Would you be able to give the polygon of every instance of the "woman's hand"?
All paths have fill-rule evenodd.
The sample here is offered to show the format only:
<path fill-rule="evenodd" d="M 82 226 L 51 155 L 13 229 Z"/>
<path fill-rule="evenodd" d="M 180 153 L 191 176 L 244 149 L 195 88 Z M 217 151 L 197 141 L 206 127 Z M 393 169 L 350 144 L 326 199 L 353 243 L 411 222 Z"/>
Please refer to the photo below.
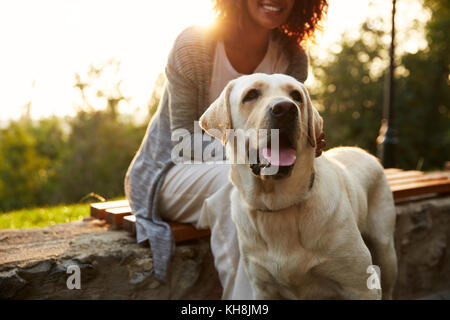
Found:
<path fill-rule="evenodd" d="M 316 147 L 315 156 L 318 157 L 322 154 L 322 151 L 325 146 L 326 146 L 325 135 L 323 131 L 318 137 L 316 140 Z"/>

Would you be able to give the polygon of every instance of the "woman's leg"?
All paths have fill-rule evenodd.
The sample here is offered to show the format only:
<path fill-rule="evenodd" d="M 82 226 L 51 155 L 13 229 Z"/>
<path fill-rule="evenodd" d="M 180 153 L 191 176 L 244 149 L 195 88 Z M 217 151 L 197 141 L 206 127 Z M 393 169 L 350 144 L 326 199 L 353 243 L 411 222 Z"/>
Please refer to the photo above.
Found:
<path fill-rule="evenodd" d="M 252 299 L 252 291 L 245 271 L 239 262 L 239 251 L 235 226 L 231 218 L 230 194 L 233 187 L 228 177 L 229 173 L 229 166 L 221 164 L 176 164 L 166 175 L 160 194 L 160 206 L 161 214 L 164 219 L 192 224 L 200 229 L 211 228 L 211 247 L 215 264 L 223 289 L 222 299 Z"/>

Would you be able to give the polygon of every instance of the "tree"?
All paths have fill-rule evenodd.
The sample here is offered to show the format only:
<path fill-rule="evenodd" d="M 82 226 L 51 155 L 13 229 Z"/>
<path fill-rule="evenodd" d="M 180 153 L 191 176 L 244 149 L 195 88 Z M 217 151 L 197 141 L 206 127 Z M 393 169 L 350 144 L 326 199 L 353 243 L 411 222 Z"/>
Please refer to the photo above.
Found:
<path fill-rule="evenodd" d="M 381 42 L 382 31 L 372 29 L 369 24 L 365 22 L 362 26 L 360 39 L 353 40 L 344 35 L 339 52 L 331 56 L 330 60 L 325 64 L 312 59 L 312 68 L 314 75 L 320 84 L 316 89 L 312 91 L 312 96 L 324 119 L 324 131 L 326 135 L 327 145 L 331 147 L 342 145 L 357 145 L 368 150 L 372 153 L 376 154 L 376 140 L 382 115 L 383 92 L 385 67 L 383 63 L 385 48 Z"/>
<path fill-rule="evenodd" d="M 414 54 L 406 54 L 398 58 L 397 74 L 395 78 L 396 86 L 394 107 L 396 114 L 395 127 L 399 141 L 396 150 L 396 166 L 405 169 L 441 169 L 444 162 L 450 158 L 449 64 L 449 40 L 448 31 L 450 27 L 449 1 L 426 0 L 424 5 L 432 10 L 432 16 L 426 26 L 427 48 Z M 376 155 L 376 139 L 380 127 L 384 94 L 385 75 L 387 71 L 387 47 L 382 41 L 385 32 L 374 27 L 381 24 L 369 21 L 362 25 L 359 39 L 353 40 L 344 35 L 339 52 L 332 55 L 328 63 L 312 60 L 312 70 L 319 83 L 312 95 L 324 118 L 327 145 L 331 147 L 341 145 L 358 145 Z"/>
<path fill-rule="evenodd" d="M 68 120 L 70 131 L 68 139 L 69 150 L 63 157 L 60 173 L 62 198 L 66 201 L 77 202 L 86 195 L 92 192 L 99 194 L 106 198 L 116 197 L 123 195 L 123 184 L 126 171 L 145 133 L 146 125 L 135 125 L 130 117 L 119 114 L 118 107 L 121 102 L 129 99 L 121 94 L 120 87 L 121 80 L 117 76 L 121 65 L 113 59 L 107 63 L 97 67 L 91 66 L 86 75 L 76 74 L 76 80 L 75 87 L 79 89 L 84 105 L 78 107 L 79 111 L 75 117 Z M 97 110 L 89 98 L 91 92 L 95 92 L 97 97 L 106 100 L 106 110 Z M 112 69 L 112 73 L 106 71 Z"/>
<path fill-rule="evenodd" d="M 36 149 L 37 143 L 36 138 L 33 136 L 30 122 L 11 122 L 8 128 L 0 130 L 0 211 L 5 211 L 17 208 L 31 203 L 36 204 L 42 204 L 43 196 L 41 187 L 47 182 L 48 177 L 46 173 L 49 165 L 49 159 L 39 154 Z"/>
<path fill-rule="evenodd" d="M 396 107 L 398 111 L 398 133 L 401 140 L 398 149 L 398 154 L 402 155 L 400 165 L 415 168 L 418 163 L 429 169 L 441 169 L 444 162 L 450 159 L 450 102 L 449 77 L 450 55 L 448 30 L 450 30 L 450 1 L 428 0 L 424 3 L 432 11 L 432 17 L 426 27 L 426 38 L 429 46 L 425 50 L 403 56 L 401 61 L 403 66 L 407 70 L 406 75 L 398 79 L 398 91 Z"/>
<path fill-rule="evenodd" d="M 123 185 L 125 173 L 145 134 L 146 124 L 136 125 L 129 116 L 121 115 L 118 109 L 120 102 L 128 100 L 120 92 L 120 79 L 106 83 L 105 78 L 109 80 L 115 79 L 101 67 L 90 67 L 88 74 L 76 75 L 75 87 L 79 90 L 82 99 L 75 117 L 64 119 L 54 117 L 37 121 L 26 118 L 10 122 L 6 128 L 0 130 L 0 212 L 26 207 L 78 202 L 86 195 L 93 192 L 109 198 L 123 195 Z M 91 100 L 93 96 L 105 100 L 106 110 L 95 110 L 96 99 Z"/>
<path fill-rule="evenodd" d="M 78 202 L 84 196 L 91 192 L 99 194 L 106 198 L 116 197 L 123 195 L 123 184 L 126 171 L 136 151 L 145 132 L 145 126 L 134 126 L 131 122 L 121 118 L 116 118 L 112 115 L 110 110 L 90 112 L 80 111 L 77 116 L 69 121 L 71 132 L 68 141 L 70 148 L 68 152 L 64 157 L 60 173 L 61 179 L 61 188 L 65 201 Z"/>

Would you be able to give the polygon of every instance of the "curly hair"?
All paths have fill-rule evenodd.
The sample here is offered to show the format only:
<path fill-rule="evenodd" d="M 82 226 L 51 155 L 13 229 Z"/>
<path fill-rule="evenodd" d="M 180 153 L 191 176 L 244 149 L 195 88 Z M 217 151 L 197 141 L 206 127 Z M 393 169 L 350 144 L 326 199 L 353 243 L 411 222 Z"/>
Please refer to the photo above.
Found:
<path fill-rule="evenodd" d="M 288 37 L 288 41 L 294 44 L 298 45 L 305 40 L 313 38 L 315 30 L 320 28 L 319 23 L 326 13 L 328 8 L 328 0 L 295 0 L 295 2 L 290 15 L 286 23 L 278 27 L 278 31 Z M 213 0 L 214 10 L 216 14 L 216 18 L 220 21 L 228 21 L 226 20 L 237 21 L 242 26 L 242 11 L 245 6 L 243 2 L 247 0 Z"/>

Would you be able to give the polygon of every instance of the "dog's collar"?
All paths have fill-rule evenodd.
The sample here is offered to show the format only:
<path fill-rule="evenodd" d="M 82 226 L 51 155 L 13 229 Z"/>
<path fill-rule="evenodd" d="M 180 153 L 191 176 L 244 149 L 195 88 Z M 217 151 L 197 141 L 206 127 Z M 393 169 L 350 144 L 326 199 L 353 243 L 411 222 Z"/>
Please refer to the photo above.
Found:
<path fill-rule="evenodd" d="M 294 206 L 298 205 L 298 203 L 294 203 L 294 204 L 285 208 L 283 208 L 275 210 L 271 210 L 266 208 L 267 209 L 256 209 L 254 210 L 265 212 L 275 212 L 287 209 Z M 310 184 L 309 182 L 308 193 L 311 190 L 314 184 L 315 180 L 315 174 L 316 173 L 312 172 L 310 178 Z"/>

